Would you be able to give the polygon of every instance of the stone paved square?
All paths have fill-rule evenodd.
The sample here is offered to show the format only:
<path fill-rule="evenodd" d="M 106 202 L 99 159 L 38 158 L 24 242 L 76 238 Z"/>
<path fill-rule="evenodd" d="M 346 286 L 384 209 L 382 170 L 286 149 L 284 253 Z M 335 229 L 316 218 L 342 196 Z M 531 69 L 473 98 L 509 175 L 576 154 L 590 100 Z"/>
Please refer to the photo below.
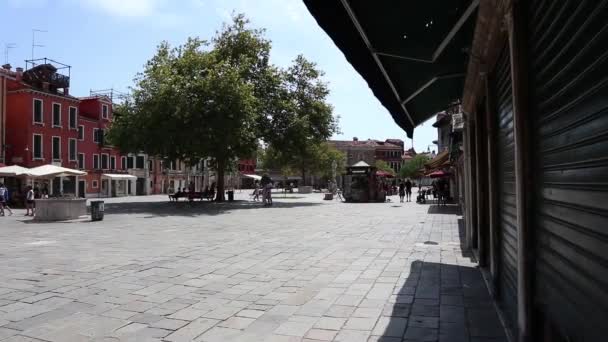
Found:
<path fill-rule="evenodd" d="M 475 263 L 461 247 L 458 215 L 451 208 L 439 209 L 413 203 L 384 203 L 352 204 L 321 200 L 322 194 L 275 195 L 275 205 L 269 208 L 247 201 L 247 193 L 241 192 L 234 203 L 168 203 L 166 196 L 154 196 L 106 199 L 106 217 L 101 222 L 33 223 L 18 209 L 13 217 L 0 217 L 0 341 L 64 342 L 69 341 L 202 341 L 475 341 L 481 339 L 506 342 L 500 322 Z"/>

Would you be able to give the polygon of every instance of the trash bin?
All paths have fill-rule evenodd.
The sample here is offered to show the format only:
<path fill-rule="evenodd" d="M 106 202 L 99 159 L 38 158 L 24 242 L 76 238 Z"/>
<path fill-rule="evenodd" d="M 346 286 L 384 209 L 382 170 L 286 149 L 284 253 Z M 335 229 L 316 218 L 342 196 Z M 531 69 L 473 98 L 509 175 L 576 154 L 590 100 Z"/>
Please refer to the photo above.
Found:
<path fill-rule="evenodd" d="M 230 202 L 234 201 L 234 192 L 233 190 L 229 190 L 228 192 L 227 190 L 228 200 Z"/>
<path fill-rule="evenodd" d="M 104 201 L 91 201 L 91 217 L 92 221 L 99 221 L 103 220 L 104 214 Z"/>

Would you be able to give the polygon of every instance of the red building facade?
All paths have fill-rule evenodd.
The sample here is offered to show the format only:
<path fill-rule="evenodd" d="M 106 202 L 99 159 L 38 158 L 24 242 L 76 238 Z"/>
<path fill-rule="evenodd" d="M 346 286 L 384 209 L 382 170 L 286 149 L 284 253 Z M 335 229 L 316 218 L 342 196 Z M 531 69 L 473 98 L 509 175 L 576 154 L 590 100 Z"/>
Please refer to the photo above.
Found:
<path fill-rule="evenodd" d="M 63 181 L 63 187 L 58 186 L 59 179 L 40 181 L 39 187 L 48 187 L 51 193 L 64 189 L 64 193 L 76 193 L 83 197 L 104 197 L 131 194 L 131 185 L 124 180 L 133 180 L 127 177 L 121 181 L 115 181 L 111 178 L 113 174 L 127 173 L 127 158 L 117 149 L 104 143 L 104 134 L 108 129 L 112 119 L 112 103 L 109 98 L 102 96 L 79 98 L 69 95 L 69 77 L 60 74 L 55 66 L 45 61 L 45 64 L 36 65 L 24 72 L 20 67 L 14 72 L 8 72 L 14 77 L 6 82 L 5 143 L 4 147 L 6 165 L 18 165 L 30 168 L 48 164 L 87 171 L 87 175 L 79 177 L 77 186 L 75 177 L 66 177 Z"/>

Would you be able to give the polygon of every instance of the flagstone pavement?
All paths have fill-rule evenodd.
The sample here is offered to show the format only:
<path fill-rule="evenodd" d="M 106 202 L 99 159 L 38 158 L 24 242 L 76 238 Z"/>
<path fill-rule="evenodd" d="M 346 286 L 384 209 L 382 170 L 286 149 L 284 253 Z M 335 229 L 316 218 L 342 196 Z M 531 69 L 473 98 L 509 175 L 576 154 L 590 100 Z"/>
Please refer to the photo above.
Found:
<path fill-rule="evenodd" d="M 13 216 L 0 217 L 0 342 L 151 341 L 263 341 L 267 342 L 326 341 L 439 341 L 502 342 L 507 340 L 476 263 L 462 250 L 458 216 L 454 207 L 441 208 L 431 205 L 389 203 L 351 204 L 321 200 L 321 195 L 275 195 L 275 206 L 268 208 L 250 201 L 243 191 L 234 203 L 169 203 L 164 195 L 107 200 L 105 220 L 98 222 L 34 223 L 18 209 Z"/>

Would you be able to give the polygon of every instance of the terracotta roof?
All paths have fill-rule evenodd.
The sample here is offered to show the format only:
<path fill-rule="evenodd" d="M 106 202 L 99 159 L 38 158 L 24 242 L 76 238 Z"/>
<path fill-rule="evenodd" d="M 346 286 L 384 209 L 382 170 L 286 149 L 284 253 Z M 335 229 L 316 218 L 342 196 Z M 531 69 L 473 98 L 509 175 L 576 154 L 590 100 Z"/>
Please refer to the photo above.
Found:
<path fill-rule="evenodd" d="M 397 148 L 401 149 L 400 143 L 403 143 L 403 141 L 399 139 L 387 139 L 386 141 L 382 141 L 373 139 L 369 139 L 365 140 L 331 140 L 327 142 L 334 145 L 343 147 L 350 146 L 372 146 L 377 147 L 379 146 L 391 148 Z"/>

